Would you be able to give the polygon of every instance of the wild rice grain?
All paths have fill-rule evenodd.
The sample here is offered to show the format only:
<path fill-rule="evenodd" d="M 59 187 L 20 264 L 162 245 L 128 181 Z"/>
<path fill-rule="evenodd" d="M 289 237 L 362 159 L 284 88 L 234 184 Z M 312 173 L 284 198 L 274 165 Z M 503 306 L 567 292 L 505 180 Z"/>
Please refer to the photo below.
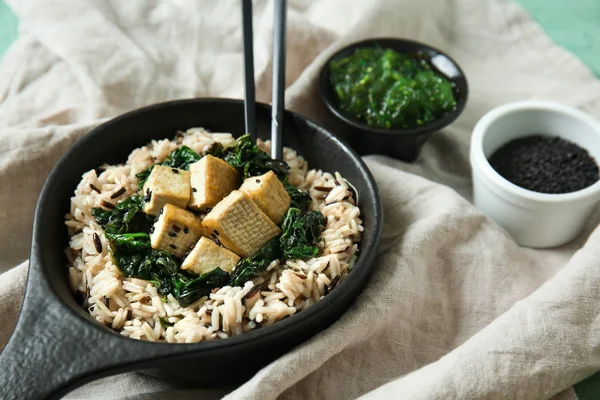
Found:
<path fill-rule="evenodd" d="M 332 291 L 337 285 L 340 280 L 340 275 L 338 275 L 332 280 L 330 285 L 326 287 L 326 291 L 325 292 L 326 294 Z"/>
<path fill-rule="evenodd" d="M 260 289 L 260 285 L 255 285 L 244 297 L 244 299 L 248 299 L 251 298 L 258 293 L 259 293 Z"/>
<path fill-rule="evenodd" d="M 126 189 L 123 187 L 122 186 L 119 190 L 112 194 L 110 198 L 112 199 L 116 199 L 117 198 L 126 192 Z"/>
<path fill-rule="evenodd" d="M 116 208 L 117 207 L 113 204 L 105 200 L 102 200 L 100 204 L 106 208 L 111 209 L 111 210 Z"/>
<path fill-rule="evenodd" d="M 91 184 L 90 183 L 90 188 L 94 191 L 98 193 L 102 193 L 101 192 L 95 185 Z"/>
<path fill-rule="evenodd" d="M 94 246 L 98 254 L 102 253 L 103 250 L 101 241 L 97 233 L 95 231 L 93 234 L 93 238 Z"/>

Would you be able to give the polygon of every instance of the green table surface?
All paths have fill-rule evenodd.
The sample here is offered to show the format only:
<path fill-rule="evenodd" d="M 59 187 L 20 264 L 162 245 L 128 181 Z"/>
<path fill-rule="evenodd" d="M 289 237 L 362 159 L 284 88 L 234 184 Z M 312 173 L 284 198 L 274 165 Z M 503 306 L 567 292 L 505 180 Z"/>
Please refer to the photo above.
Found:
<path fill-rule="evenodd" d="M 600 77 L 600 0 L 579 0 L 575 1 L 559 0 L 517 0 L 545 30 L 550 37 L 558 44 L 571 52 L 582 60 L 596 75 Z M 0 0 L 0 59 L 17 35 L 17 19 L 5 3 Z M 598 373 L 574 386 L 579 400 L 592 400 L 600 398 L 600 373 Z"/>

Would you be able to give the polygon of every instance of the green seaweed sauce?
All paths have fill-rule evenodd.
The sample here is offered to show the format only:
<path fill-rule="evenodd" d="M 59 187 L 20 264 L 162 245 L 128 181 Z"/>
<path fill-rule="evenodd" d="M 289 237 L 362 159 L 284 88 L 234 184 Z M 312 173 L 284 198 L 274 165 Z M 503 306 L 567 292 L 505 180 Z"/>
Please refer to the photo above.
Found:
<path fill-rule="evenodd" d="M 422 125 L 435 119 L 455 108 L 456 102 L 453 83 L 432 69 L 422 53 L 402 54 L 390 49 L 378 48 L 359 48 L 352 55 L 330 62 L 331 82 L 339 100 L 339 107 L 346 113 L 374 127 L 387 129 L 394 128 L 410 128 Z"/>

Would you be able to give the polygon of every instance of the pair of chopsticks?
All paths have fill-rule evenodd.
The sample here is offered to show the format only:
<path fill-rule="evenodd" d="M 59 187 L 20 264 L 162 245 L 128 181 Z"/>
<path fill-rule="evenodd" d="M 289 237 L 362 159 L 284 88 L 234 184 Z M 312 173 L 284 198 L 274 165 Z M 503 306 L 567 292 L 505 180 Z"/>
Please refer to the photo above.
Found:
<path fill-rule="evenodd" d="M 272 92 L 271 150 L 271 158 L 281 160 L 283 148 L 282 137 L 284 102 L 286 53 L 285 49 L 286 37 L 286 18 L 287 0 L 274 0 L 275 5 L 274 16 L 273 45 Z M 244 104 L 245 108 L 245 122 L 246 132 L 250 134 L 254 142 L 256 142 L 255 92 L 254 71 L 252 16 L 252 0 L 242 0 L 243 40 L 245 92 Z"/>

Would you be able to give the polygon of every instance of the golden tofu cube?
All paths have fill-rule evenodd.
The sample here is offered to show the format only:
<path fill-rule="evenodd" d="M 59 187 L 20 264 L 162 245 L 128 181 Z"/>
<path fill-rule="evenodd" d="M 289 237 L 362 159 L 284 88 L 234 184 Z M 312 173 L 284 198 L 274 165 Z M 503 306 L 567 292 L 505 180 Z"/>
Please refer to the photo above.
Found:
<path fill-rule="evenodd" d="M 183 258 L 202 235 L 203 231 L 202 222 L 191 212 L 171 204 L 166 204 L 160 213 L 159 217 L 152 228 L 151 233 L 151 244 L 152 248 L 165 251 L 179 258 Z"/>
<path fill-rule="evenodd" d="M 214 206 L 232 191 L 238 188 L 239 184 L 239 178 L 237 170 L 223 160 L 210 155 L 207 155 L 199 161 L 190 165 L 190 178 L 192 191 L 189 206 L 191 208 L 200 211 L 206 211 Z"/>
<path fill-rule="evenodd" d="M 143 193 L 146 199 L 144 207 L 145 214 L 156 216 L 165 204 L 169 203 L 182 208 L 186 208 L 190 198 L 191 192 L 189 171 L 182 170 L 165 166 L 155 165 L 143 188 Z"/>
<path fill-rule="evenodd" d="M 275 224 L 279 224 L 290 206 L 291 199 L 284 186 L 272 170 L 262 175 L 248 178 L 243 183 L 239 190 L 247 194 L 259 207 Z"/>
<path fill-rule="evenodd" d="M 280 230 L 262 210 L 243 192 L 234 190 L 213 208 L 206 216 L 202 222 L 205 229 L 205 235 L 209 234 L 213 239 L 241 257 L 248 257 L 254 254 L 270 240 L 280 234 Z"/>
<path fill-rule="evenodd" d="M 234 267 L 241 258 L 225 248 L 218 245 L 213 241 L 205 237 L 201 237 L 192 250 L 182 263 L 181 269 L 190 271 L 199 275 L 209 272 L 217 268 L 221 268 L 225 272 L 231 273 Z"/>

